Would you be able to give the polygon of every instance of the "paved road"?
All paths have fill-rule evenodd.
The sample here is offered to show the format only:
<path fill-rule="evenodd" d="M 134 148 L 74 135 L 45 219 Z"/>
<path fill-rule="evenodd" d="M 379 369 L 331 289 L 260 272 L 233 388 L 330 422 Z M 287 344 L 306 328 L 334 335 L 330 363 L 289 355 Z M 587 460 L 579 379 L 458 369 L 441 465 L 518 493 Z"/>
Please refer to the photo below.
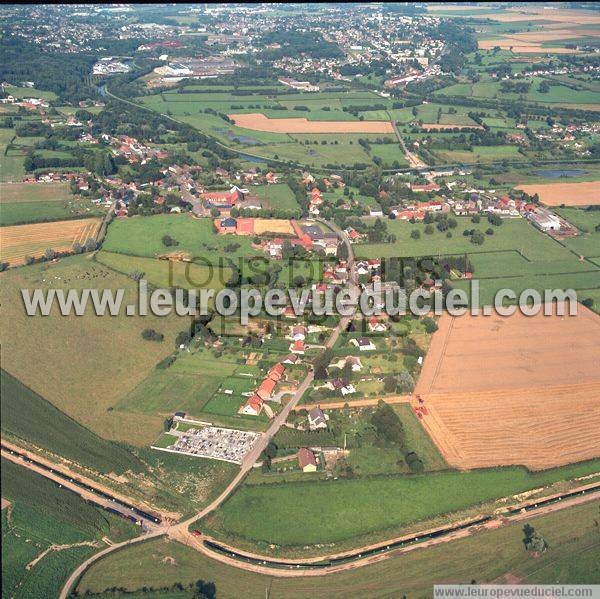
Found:
<path fill-rule="evenodd" d="M 313 382 L 314 378 L 314 373 L 310 370 L 290 400 L 273 420 L 266 432 L 262 434 L 258 441 L 245 457 L 237 474 L 219 496 L 199 512 L 190 518 L 174 525 L 163 527 L 134 539 L 113 545 L 96 554 L 81 564 L 77 568 L 71 575 L 61 590 L 60 599 L 66 599 L 79 578 L 92 563 L 111 552 L 135 543 L 165 535 L 177 539 L 184 538 L 189 535 L 188 530 L 191 524 L 204 517 L 219 507 L 243 480 L 272 438 L 287 419 L 289 414 Z M 348 265 L 350 269 L 350 287 L 357 287 L 357 275 L 354 268 L 354 257 L 353 250 L 347 235 L 335 225 L 327 221 L 320 220 L 335 231 L 346 246 L 348 251 Z M 337 340 L 341 331 L 346 329 L 350 321 L 350 317 L 345 317 L 340 320 L 324 346 L 330 349 Z"/>
<path fill-rule="evenodd" d="M 286 421 L 290 413 L 295 407 L 314 380 L 314 374 L 311 369 L 290 400 L 272 421 L 268 429 L 245 457 L 238 473 L 223 492 L 216 499 L 197 514 L 187 520 L 172 526 L 168 534 L 176 534 L 177 529 L 188 529 L 191 524 L 197 520 L 202 518 L 219 507 L 237 486 L 251 469 L 272 438 Z M 348 265 L 351 270 L 350 280 L 352 285 L 356 285 L 357 277 L 354 270 L 354 256 L 352 247 L 346 234 L 333 224 L 327 221 L 321 221 L 337 233 L 341 240 L 346 244 L 348 252 Z M 341 318 L 324 346 L 329 349 L 334 345 L 342 331 L 346 329 L 350 321 L 349 317 Z"/>

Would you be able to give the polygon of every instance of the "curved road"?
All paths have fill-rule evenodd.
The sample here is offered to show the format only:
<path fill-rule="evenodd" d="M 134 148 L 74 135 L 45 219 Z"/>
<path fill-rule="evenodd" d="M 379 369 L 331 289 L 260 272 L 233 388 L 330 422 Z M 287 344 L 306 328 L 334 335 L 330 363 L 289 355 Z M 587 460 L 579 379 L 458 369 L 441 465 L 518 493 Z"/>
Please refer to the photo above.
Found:
<path fill-rule="evenodd" d="M 165 535 L 180 538 L 188 534 L 189 526 L 194 522 L 204 517 L 219 507 L 235 489 L 252 468 L 271 439 L 285 422 L 288 416 L 314 380 L 314 373 L 310 370 L 290 400 L 273 420 L 266 432 L 262 434 L 258 441 L 245 457 L 237 474 L 219 496 L 199 512 L 188 519 L 174 525 L 159 528 L 151 533 L 113 545 L 92 556 L 81 564 L 77 568 L 70 576 L 61 590 L 60 599 L 67 599 L 71 590 L 79 578 L 87 569 L 90 565 L 107 554 L 129 545 Z M 354 268 L 354 257 L 353 250 L 347 235 L 333 223 L 320 219 L 320 221 L 335 232 L 346 246 L 348 253 L 348 265 L 350 269 L 350 288 L 357 288 L 357 275 Z M 342 331 L 346 329 L 351 319 L 349 316 L 340 319 L 326 343 L 324 348 L 330 348 L 334 345 Z"/>

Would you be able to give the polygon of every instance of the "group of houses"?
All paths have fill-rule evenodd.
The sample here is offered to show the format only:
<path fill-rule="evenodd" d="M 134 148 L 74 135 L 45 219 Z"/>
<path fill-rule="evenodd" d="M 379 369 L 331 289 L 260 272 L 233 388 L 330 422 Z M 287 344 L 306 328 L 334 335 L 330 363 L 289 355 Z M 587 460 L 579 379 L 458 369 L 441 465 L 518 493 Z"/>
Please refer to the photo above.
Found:
<path fill-rule="evenodd" d="M 520 218 L 535 210 L 536 206 L 521 199 L 514 199 L 505 194 L 499 197 L 488 192 L 478 191 L 467 192 L 465 199 L 447 198 L 430 200 L 421 202 L 417 201 L 409 201 L 397 206 L 390 207 L 390 214 L 396 219 L 414 222 L 423 221 L 428 213 L 439 213 L 446 214 L 451 212 L 458 216 L 464 216 L 480 214 L 485 215 L 497 215 L 503 218 Z"/>
<path fill-rule="evenodd" d="M 275 388 L 282 379 L 286 371 L 286 366 L 298 363 L 298 355 L 290 354 L 285 359 L 271 367 L 262 381 L 253 394 L 249 397 L 244 405 L 240 408 L 239 413 L 245 415 L 258 416 L 264 409 L 268 416 L 272 417 L 273 413 L 270 407 L 265 402 L 272 400 L 275 395 Z"/>

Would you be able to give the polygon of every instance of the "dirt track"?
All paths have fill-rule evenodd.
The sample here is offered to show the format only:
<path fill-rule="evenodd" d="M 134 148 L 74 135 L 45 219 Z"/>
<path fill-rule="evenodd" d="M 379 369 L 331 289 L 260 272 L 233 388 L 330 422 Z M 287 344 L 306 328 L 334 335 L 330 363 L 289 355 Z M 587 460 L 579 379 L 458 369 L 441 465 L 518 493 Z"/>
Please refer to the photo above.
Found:
<path fill-rule="evenodd" d="M 449 463 L 457 468 L 469 468 L 522 464 L 534 469 L 542 469 L 600 456 L 600 347 L 597 342 L 600 331 L 600 317 L 580 306 L 578 316 L 544 316 L 526 317 L 518 313 L 509 318 L 473 316 L 454 318 L 445 313 L 433 339 L 415 392 L 423 397 L 429 412 L 421 421 Z"/>
<path fill-rule="evenodd" d="M 305 118 L 280 118 L 270 119 L 259 113 L 249 114 L 230 114 L 229 117 L 234 120 L 236 125 L 248 129 L 268 132 L 281 133 L 311 134 L 328 133 L 393 133 L 392 124 L 386 121 L 310 121 Z"/>
<path fill-rule="evenodd" d="M 324 402 L 299 405 L 294 408 L 296 411 L 304 409 L 309 410 L 315 407 L 320 407 L 325 410 L 328 409 L 337 409 L 347 407 L 351 408 L 376 406 L 381 399 L 388 404 L 409 403 L 415 399 L 408 395 L 391 395 L 359 400 L 350 400 L 335 402 Z"/>
<path fill-rule="evenodd" d="M 2 227 L 0 238 L 0 256 L 2 260 L 14 265 L 24 263 L 25 256 L 39 257 L 43 255 L 46 249 L 51 248 L 57 251 L 69 251 L 75 242 L 83 245 L 89 239 L 95 237 L 101 224 L 101 219 L 97 218 L 89 219 L 78 219 L 44 223 Z"/>
<path fill-rule="evenodd" d="M 596 204 L 600 204 L 600 181 L 594 181 L 590 182 L 566 183 L 526 184 L 515 188 L 524 191 L 530 195 L 538 194 L 541 201 L 550 206 L 557 206 L 564 204 L 567 206 L 584 206 Z"/>

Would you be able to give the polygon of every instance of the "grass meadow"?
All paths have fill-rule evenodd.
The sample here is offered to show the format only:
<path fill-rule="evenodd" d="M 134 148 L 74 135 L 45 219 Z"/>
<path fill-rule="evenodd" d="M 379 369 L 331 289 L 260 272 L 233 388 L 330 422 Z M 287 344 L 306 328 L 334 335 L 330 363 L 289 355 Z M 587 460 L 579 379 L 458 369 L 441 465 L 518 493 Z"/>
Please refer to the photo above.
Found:
<path fill-rule="evenodd" d="M 4 226 L 37 222 L 68 219 L 73 218 L 85 218 L 102 215 L 103 211 L 92 204 L 89 199 L 77 197 L 71 194 L 67 183 L 48 184 L 0 183 L 0 226 Z"/>
<path fill-rule="evenodd" d="M 417 522 L 464 510 L 495 499 L 597 471 L 598 461 L 593 461 L 563 468 L 534 473 L 518 467 L 502 468 L 464 472 L 450 471 L 408 476 L 376 476 L 357 479 L 274 484 L 258 486 L 245 485 L 227 500 L 219 510 L 208 517 L 205 526 L 217 534 L 233 535 L 263 546 L 270 543 L 291 549 L 306 545 L 341 542 L 376 533 L 380 537 Z M 270 514 L 264 519 L 261 514 Z"/>
<path fill-rule="evenodd" d="M 263 207 L 266 209 L 292 211 L 297 211 L 299 217 L 301 212 L 300 207 L 290 187 L 285 183 L 280 183 L 276 184 L 251 186 L 250 189 L 251 194 L 255 194 L 261 199 Z"/>
<path fill-rule="evenodd" d="M 12 324 L 3 330 L 3 368 L 65 413 L 102 437 L 134 444 L 148 445 L 162 428 L 162 419 L 157 416 L 114 412 L 113 408 L 121 398 L 146 377 L 157 363 L 175 349 L 175 337 L 178 332 L 189 328 L 189 317 L 125 316 L 124 309 L 120 316 L 96 316 L 91 308 L 82 316 L 62 317 L 55 306 L 48 317 L 26 316 L 19 289 L 73 288 L 124 289 L 124 304 L 138 303 L 135 281 L 81 255 L 62 259 L 56 263 L 42 263 L 22 269 L 13 269 L 1 274 L 0 296 L 5 318 Z M 162 344 L 141 339 L 141 331 L 151 327 L 166 336 Z"/>
<path fill-rule="evenodd" d="M 2 412 L 2 432 L 23 441 L 27 442 L 101 473 L 114 472 L 120 474 L 128 470 L 139 471 L 143 470 L 143 464 L 131 453 L 119 445 L 101 438 L 59 410 L 5 371 L 0 370 L 1 392 L 0 397 Z"/>
<path fill-rule="evenodd" d="M 350 91 L 286 94 L 277 95 L 276 90 L 266 89 L 264 93 L 244 95 L 232 94 L 229 89 L 224 88 L 211 93 L 187 93 L 165 92 L 135 99 L 146 107 L 187 123 L 204 132 L 239 150 L 245 150 L 257 156 L 301 163 L 319 168 L 329 164 L 338 166 L 351 165 L 358 162 L 370 164 L 376 153 L 371 156 L 354 141 L 350 143 L 343 134 L 331 134 L 308 136 L 312 145 L 306 146 L 304 136 L 300 136 L 251 130 L 232 125 L 217 115 L 203 112 L 208 109 L 225 114 L 261 113 L 270 118 L 305 118 L 311 121 L 356 121 L 359 117 L 343 109 L 353 107 L 383 106 L 385 110 L 361 111 L 360 116 L 365 120 L 389 120 L 390 116 L 385 109 L 391 108 L 392 101 L 369 91 Z M 395 160 L 404 165 L 402 153 L 390 159 L 390 166 Z M 195 90 L 197 86 L 189 86 L 188 90 Z M 385 163 L 388 156 L 381 156 Z"/>
<path fill-rule="evenodd" d="M 212 219 L 208 218 L 196 219 L 187 214 L 168 214 L 146 217 L 137 216 L 127 219 L 119 219 L 112 223 L 108 230 L 102 249 L 111 252 L 153 258 L 174 250 L 192 253 L 192 257 L 216 265 L 226 264 L 224 257 L 233 259 L 262 254 L 251 248 L 252 237 L 243 237 L 219 236 L 214 232 Z M 177 247 L 164 247 L 161 239 L 165 235 L 169 235 L 180 243 Z M 235 250 L 231 249 L 232 244 L 238 244 Z"/>
<path fill-rule="evenodd" d="M 522 521 L 504 527 L 425 549 L 414 551 L 355 569 L 328 575 L 326 581 L 327 596 L 336 599 L 359 595 L 380 598 L 393 596 L 430 597 L 434 582 L 467 583 L 474 579 L 479 583 L 502 582 L 509 573 L 526 584 L 555 582 L 578 584 L 597 582 L 597 504 L 591 503 L 543 516 L 529 518 L 527 522 L 542 534 L 551 546 L 543 555 L 533 556 L 523 549 Z M 266 595 L 279 599 L 310 599 L 323 593 L 324 579 L 319 576 L 293 577 L 270 577 L 229 566 L 175 542 L 157 540 L 140 544 L 114 554 L 93 565 L 83 577 L 77 589 L 81 594 L 87 591 L 100 592 L 107 588 L 124 586 L 130 591 L 140 588 L 194 582 L 200 578 L 214 583 L 219 597 L 247 597 L 251 599 L 260 599 Z M 175 558 L 175 564 L 165 559 L 168 555 Z M 182 597 L 191 598 L 192 594 L 184 591 Z"/>
<path fill-rule="evenodd" d="M 356 257 L 409 257 L 425 255 L 440 256 L 447 254 L 467 254 L 474 267 L 474 278 L 479 279 L 480 289 L 479 305 L 491 304 L 497 291 L 508 288 L 514 290 L 517 295 L 526 289 L 533 288 L 542 293 L 546 289 L 565 289 L 586 290 L 600 288 L 600 267 L 593 257 L 598 254 L 600 234 L 593 230 L 597 219 L 595 213 L 571 208 L 564 215 L 570 215 L 589 231 L 577 237 L 558 241 L 539 231 L 523 219 L 505 219 L 500 227 L 492 226 L 493 236 L 486 235 L 483 245 L 475 246 L 463 234 L 463 230 L 473 228 L 484 231 L 491 227 L 484 218 L 479 224 L 473 224 L 469 217 L 457 217 L 457 226 L 452 232 L 452 238 L 447 238 L 445 232 L 434 231 L 430 236 L 424 233 L 425 224 L 419 223 L 412 224 L 405 221 L 388 221 L 388 230 L 398 236 L 394 244 L 355 244 Z M 471 283 L 466 280 L 454 280 L 453 287 L 465 290 L 471 300 Z M 414 229 L 422 234 L 416 241 L 409 236 Z M 579 260 L 579 254 L 589 256 L 589 260 Z"/>

